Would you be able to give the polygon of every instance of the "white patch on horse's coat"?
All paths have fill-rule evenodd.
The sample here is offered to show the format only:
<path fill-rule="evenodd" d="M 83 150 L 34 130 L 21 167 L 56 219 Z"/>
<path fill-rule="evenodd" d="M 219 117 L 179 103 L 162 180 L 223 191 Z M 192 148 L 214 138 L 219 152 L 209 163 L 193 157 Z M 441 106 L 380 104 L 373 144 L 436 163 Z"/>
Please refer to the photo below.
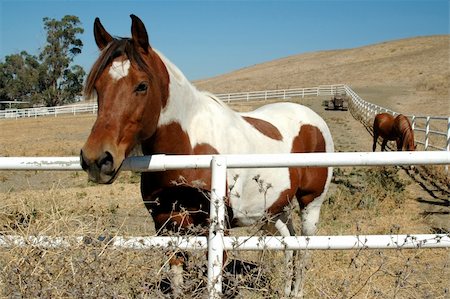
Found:
<path fill-rule="evenodd" d="M 324 120 L 309 108 L 298 104 L 290 103 L 281 103 L 269 104 L 251 112 L 238 114 L 219 100 L 211 99 L 212 95 L 198 91 L 184 76 L 180 70 L 166 58 L 158 52 L 168 71 L 170 79 L 169 92 L 169 98 L 159 118 L 158 126 L 168 125 L 173 122 L 178 123 L 184 131 L 188 133 L 192 148 L 199 144 L 208 144 L 215 148 L 220 154 L 244 154 L 291 153 L 294 138 L 298 135 L 302 125 L 313 125 L 320 130 L 326 142 L 326 152 L 334 152 L 334 147 L 330 132 Z M 282 192 L 291 188 L 289 168 L 229 169 L 227 173 L 228 183 L 234 187 L 230 194 L 230 202 L 237 225 L 250 225 L 261 219 L 267 210 L 279 197 Z M 282 135 L 282 140 L 276 140 L 265 135 L 241 117 L 247 116 L 264 120 L 274 125 Z M 329 167 L 329 175 L 324 193 L 319 198 L 319 208 L 331 179 L 331 172 Z"/>
<path fill-rule="evenodd" d="M 130 68 L 131 64 L 129 60 L 119 60 L 121 61 L 116 60 L 118 61 L 113 61 L 111 66 L 109 70 L 109 74 L 113 80 L 117 81 L 127 76 Z"/>

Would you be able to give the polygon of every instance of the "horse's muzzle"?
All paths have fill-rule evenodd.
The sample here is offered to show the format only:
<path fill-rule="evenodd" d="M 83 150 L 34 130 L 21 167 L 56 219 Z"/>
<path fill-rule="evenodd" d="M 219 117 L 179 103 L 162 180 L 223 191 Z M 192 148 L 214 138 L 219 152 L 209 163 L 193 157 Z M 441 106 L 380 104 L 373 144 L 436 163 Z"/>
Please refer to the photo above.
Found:
<path fill-rule="evenodd" d="M 81 149 L 80 156 L 80 162 L 82 169 L 88 173 L 88 177 L 90 181 L 101 184 L 108 184 L 113 182 L 117 174 L 117 171 L 114 167 L 114 160 L 112 155 L 110 152 L 106 151 L 100 155 L 100 157 L 93 159 L 89 159 L 83 152 Z"/>

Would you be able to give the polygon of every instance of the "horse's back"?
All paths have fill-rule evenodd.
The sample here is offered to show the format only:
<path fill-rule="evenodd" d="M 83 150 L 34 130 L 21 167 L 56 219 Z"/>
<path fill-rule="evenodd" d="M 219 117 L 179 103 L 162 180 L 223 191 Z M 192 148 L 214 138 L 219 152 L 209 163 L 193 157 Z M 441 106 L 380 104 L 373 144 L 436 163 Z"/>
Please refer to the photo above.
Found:
<path fill-rule="evenodd" d="M 330 152 L 335 151 L 330 131 L 324 120 L 317 114 L 309 108 L 298 104 L 290 103 L 275 103 L 263 106 L 253 111 L 241 114 L 244 119 L 249 118 L 261 120 L 274 126 L 280 133 L 282 139 L 273 139 L 264 135 L 253 128 L 250 130 L 248 143 L 251 150 L 249 153 L 283 153 Z M 280 202 L 283 207 L 286 201 L 294 196 L 300 182 L 311 175 L 304 173 L 300 174 L 299 170 L 284 168 L 261 168 L 257 169 L 233 169 L 229 171 L 229 185 L 233 186 L 230 196 L 230 202 L 234 212 L 235 221 L 237 225 L 249 225 L 262 217 L 267 210 L 273 213 L 279 212 L 277 208 Z M 324 182 L 316 193 L 321 194 L 325 193 L 331 177 L 331 169 L 325 168 L 325 177 Z"/>
<path fill-rule="evenodd" d="M 379 134 L 381 137 L 386 138 L 390 140 L 392 140 L 392 130 L 394 123 L 395 118 L 390 114 L 388 113 L 381 113 L 376 115 L 374 120 L 373 127 L 374 133 L 377 137 Z"/>
<path fill-rule="evenodd" d="M 293 140 L 301 134 L 303 127 L 303 132 L 305 132 L 307 128 L 314 128 L 315 133 L 322 136 L 326 145 L 326 152 L 334 152 L 334 146 L 330 131 L 325 121 L 315 112 L 311 109 L 300 104 L 285 102 L 268 104 L 250 112 L 240 114 L 243 116 L 252 117 L 257 119 L 261 119 L 275 126 L 280 132 L 283 137 L 283 141 L 290 145 L 292 145 Z M 289 152 L 298 152 L 290 148 L 289 148 Z M 306 133 L 311 134 L 311 129 Z"/>

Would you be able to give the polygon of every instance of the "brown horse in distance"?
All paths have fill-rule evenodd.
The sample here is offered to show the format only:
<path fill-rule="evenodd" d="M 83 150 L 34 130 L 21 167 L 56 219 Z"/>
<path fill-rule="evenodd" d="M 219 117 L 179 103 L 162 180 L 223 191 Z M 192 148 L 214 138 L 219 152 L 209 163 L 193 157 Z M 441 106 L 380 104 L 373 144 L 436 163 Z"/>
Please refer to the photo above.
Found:
<path fill-rule="evenodd" d="M 386 145 L 388 141 L 396 141 L 397 147 L 397 151 L 414 151 L 415 149 L 414 136 L 411 124 L 406 116 L 400 114 L 395 117 L 388 113 L 380 113 L 375 116 L 373 127 L 373 153 L 376 149 L 376 144 L 379 136 L 381 136 L 383 139 L 381 147 L 381 151 L 385 151 Z"/>

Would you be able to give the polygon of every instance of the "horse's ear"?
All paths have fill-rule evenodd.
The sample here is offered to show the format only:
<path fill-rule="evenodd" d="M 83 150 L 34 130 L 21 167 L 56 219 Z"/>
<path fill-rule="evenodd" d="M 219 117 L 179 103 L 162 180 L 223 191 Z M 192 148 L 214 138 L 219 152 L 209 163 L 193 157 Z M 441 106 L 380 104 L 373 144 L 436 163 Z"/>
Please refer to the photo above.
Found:
<path fill-rule="evenodd" d="M 99 18 L 98 17 L 95 19 L 94 26 L 94 35 L 96 43 L 99 49 L 102 50 L 113 40 L 113 38 L 105 29 L 101 23 Z"/>
<path fill-rule="evenodd" d="M 132 40 L 136 42 L 145 52 L 147 52 L 149 47 L 150 47 L 149 42 L 148 35 L 145 26 L 141 20 L 136 16 L 132 14 L 130 16 L 132 20 L 131 32 L 132 34 Z"/>

